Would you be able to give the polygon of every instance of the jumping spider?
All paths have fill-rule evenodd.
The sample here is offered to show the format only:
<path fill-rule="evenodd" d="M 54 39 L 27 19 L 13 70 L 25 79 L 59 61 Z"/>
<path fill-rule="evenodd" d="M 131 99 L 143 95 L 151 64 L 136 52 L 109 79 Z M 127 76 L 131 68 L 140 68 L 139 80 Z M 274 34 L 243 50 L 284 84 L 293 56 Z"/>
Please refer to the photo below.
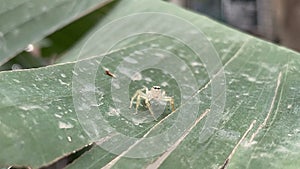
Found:
<path fill-rule="evenodd" d="M 141 98 L 145 100 L 145 103 L 151 114 L 155 120 L 157 120 L 150 106 L 150 102 L 152 99 L 158 101 L 162 101 L 169 102 L 173 113 L 173 111 L 175 111 L 174 105 L 174 101 L 173 97 L 166 96 L 166 92 L 163 90 L 161 90 L 160 86 L 153 86 L 150 90 L 146 87 L 144 86 L 143 88 L 136 91 L 134 95 L 131 99 L 130 106 L 129 108 L 131 108 L 134 100 L 136 97 L 136 114 L 140 104 L 140 100 Z M 146 91 L 145 93 L 142 91 Z"/>

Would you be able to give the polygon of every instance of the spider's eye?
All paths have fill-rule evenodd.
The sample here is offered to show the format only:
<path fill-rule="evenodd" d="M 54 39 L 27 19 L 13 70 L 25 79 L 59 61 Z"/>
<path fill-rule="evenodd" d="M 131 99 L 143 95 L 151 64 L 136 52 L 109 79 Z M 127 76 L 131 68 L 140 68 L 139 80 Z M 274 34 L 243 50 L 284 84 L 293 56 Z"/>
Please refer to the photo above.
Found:
<path fill-rule="evenodd" d="M 158 86 L 153 86 L 154 89 L 159 90 L 161 88 Z"/>

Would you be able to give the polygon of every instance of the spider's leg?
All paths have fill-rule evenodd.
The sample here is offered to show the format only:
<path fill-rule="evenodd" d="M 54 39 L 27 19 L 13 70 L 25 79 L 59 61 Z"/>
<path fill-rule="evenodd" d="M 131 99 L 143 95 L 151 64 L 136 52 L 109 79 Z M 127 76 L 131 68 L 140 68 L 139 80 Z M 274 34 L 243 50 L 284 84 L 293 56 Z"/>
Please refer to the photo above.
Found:
<path fill-rule="evenodd" d="M 145 86 L 143 86 L 143 88 L 139 90 L 136 91 L 134 95 L 131 99 L 130 105 L 129 108 L 131 108 L 133 103 L 134 99 L 137 98 L 137 102 L 138 102 L 138 98 L 140 98 L 137 96 L 142 96 L 144 99 L 146 97 L 144 93 L 141 91 L 146 91 L 146 94 L 148 92 L 148 88 Z"/>
<path fill-rule="evenodd" d="M 140 90 L 143 91 L 148 91 L 148 88 L 146 86 L 142 86 L 144 87 Z"/>
<path fill-rule="evenodd" d="M 172 109 L 172 112 L 176 111 L 175 110 L 174 102 L 174 98 L 172 96 L 170 100 L 170 105 Z"/>
<path fill-rule="evenodd" d="M 141 95 L 139 94 L 137 95 L 136 104 L 136 112 L 134 113 L 137 113 L 139 105 L 140 105 L 140 101 Z"/>
<path fill-rule="evenodd" d="M 140 96 L 140 90 L 136 91 L 136 92 L 132 98 L 131 99 L 130 105 L 129 108 L 131 108 L 134 100 L 139 94 Z"/>
<path fill-rule="evenodd" d="M 170 105 L 173 113 L 175 111 L 174 100 L 174 98 L 172 97 L 166 96 L 162 99 L 165 101 L 167 101 L 171 104 Z"/>
<path fill-rule="evenodd" d="M 150 103 L 148 99 L 145 99 L 145 103 L 151 114 L 156 121 L 157 121 L 157 119 L 154 114 L 151 108 L 151 107 Z"/>

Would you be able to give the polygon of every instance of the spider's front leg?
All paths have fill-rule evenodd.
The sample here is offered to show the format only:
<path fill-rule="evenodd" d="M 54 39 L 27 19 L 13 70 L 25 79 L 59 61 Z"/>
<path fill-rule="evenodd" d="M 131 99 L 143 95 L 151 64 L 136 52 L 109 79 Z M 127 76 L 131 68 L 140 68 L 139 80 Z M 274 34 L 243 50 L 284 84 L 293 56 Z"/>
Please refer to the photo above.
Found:
<path fill-rule="evenodd" d="M 175 110 L 174 102 L 174 98 L 173 97 L 165 96 L 164 95 L 163 100 L 169 102 L 172 110 L 173 113 Z"/>
<path fill-rule="evenodd" d="M 141 90 L 137 90 L 133 97 L 132 96 L 129 108 L 131 108 L 134 100 L 136 97 L 136 112 L 137 114 L 137 110 L 140 104 L 140 99 L 142 91 Z"/>
<path fill-rule="evenodd" d="M 141 89 L 136 91 L 134 95 L 131 99 L 130 105 L 129 108 L 131 108 L 134 100 L 136 97 L 136 112 L 134 113 L 137 113 L 138 108 L 140 104 L 140 101 L 141 97 L 145 99 L 147 98 L 146 94 L 141 91 L 145 91 L 144 90 L 148 91 L 148 89 L 144 86 L 145 87 Z"/>

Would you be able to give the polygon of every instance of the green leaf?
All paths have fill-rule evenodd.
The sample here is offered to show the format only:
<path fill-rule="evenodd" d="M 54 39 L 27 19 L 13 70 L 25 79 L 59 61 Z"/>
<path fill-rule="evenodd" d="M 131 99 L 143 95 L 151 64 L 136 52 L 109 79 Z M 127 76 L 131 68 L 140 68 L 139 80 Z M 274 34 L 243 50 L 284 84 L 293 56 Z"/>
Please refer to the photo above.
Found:
<path fill-rule="evenodd" d="M 0 13 L 0 60 L 0 65 L 6 62 L 19 52 L 25 49 L 28 44 L 37 42 L 49 34 L 62 27 L 93 9 L 98 6 L 103 5 L 111 0 L 76 1 L 70 0 L 58 0 L 54 1 L 36 0 L 18 0 L 6 1 L 2 0 L 0 3 L 1 4 Z"/>
<path fill-rule="evenodd" d="M 102 167 L 125 168 L 200 168 L 218 168 L 223 166 L 230 168 L 297 168 L 299 164 L 300 117 L 299 113 L 299 71 L 300 61 L 299 54 L 230 29 L 212 21 L 208 18 L 191 13 L 169 4 L 157 1 L 142 1 L 122 1 L 112 8 L 99 27 L 106 25 L 112 20 L 133 12 L 152 11 L 166 12 L 188 20 L 201 30 L 213 46 L 207 46 L 207 41 L 201 36 L 191 36 L 184 25 L 173 25 L 167 22 L 163 23 L 159 17 L 153 17 L 142 24 L 136 20 L 127 23 L 128 27 L 143 29 L 152 26 L 157 27 L 166 33 L 181 33 L 176 37 L 149 34 L 132 37 L 116 43 L 112 50 L 107 53 L 105 49 L 113 42 L 117 40 L 119 30 L 126 32 L 126 27 L 116 27 L 105 33 L 109 39 L 101 38 L 96 29 L 79 43 L 77 47 L 64 57 L 60 62 L 73 61 L 43 68 L 0 73 L 0 108 L 1 112 L 0 121 L 0 164 L 5 166 L 14 165 L 27 165 L 36 168 L 50 163 L 93 142 L 99 144 L 71 164 L 67 168 L 98 168 Z M 128 109 L 130 98 L 135 91 L 145 86 L 149 87 L 160 84 L 168 96 L 174 96 L 176 111 L 172 113 L 168 107 L 160 114 L 155 111 L 158 121 L 154 121 L 144 104 L 139 109 L 138 114 L 134 114 L 134 109 Z M 208 67 L 205 55 L 213 57 L 214 52 L 209 51 L 214 47 L 219 55 L 223 67 L 219 68 L 218 64 Z M 198 43 L 203 52 L 200 60 L 191 46 L 177 38 L 182 36 Z M 160 135 L 164 137 L 153 145 L 144 141 L 153 139 Z M 224 68 L 226 81 L 216 81 Z M 222 99 L 226 93 L 226 102 L 222 110 Z M 195 83 L 191 80 L 183 80 L 191 76 L 197 79 Z M 159 108 L 159 104 L 152 101 L 153 109 Z M 108 69 L 116 78 L 106 75 Z M 222 92 L 222 87 L 225 82 L 227 91 Z M 222 84 L 217 89 L 214 82 Z M 144 65 L 149 66 L 136 73 Z M 163 26 L 167 24 L 173 28 Z M 134 155 L 141 155 L 133 159 Z M 87 42 L 87 46 L 82 45 Z"/>

